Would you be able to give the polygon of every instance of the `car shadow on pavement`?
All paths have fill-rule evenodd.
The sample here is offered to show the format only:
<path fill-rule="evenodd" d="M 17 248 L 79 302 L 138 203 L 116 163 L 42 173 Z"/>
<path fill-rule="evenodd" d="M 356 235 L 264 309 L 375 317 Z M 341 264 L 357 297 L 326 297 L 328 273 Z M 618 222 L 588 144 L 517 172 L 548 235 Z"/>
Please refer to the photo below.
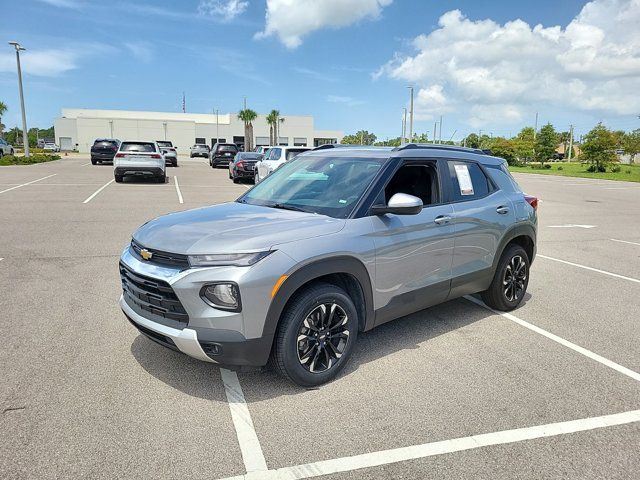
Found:
<path fill-rule="evenodd" d="M 430 341 L 495 315 L 490 311 L 463 299 L 457 299 L 401 318 L 382 325 L 368 332 L 360 333 L 353 356 L 337 378 L 343 378 L 356 374 L 360 366 L 380 359 L 401 351 L 430 348 Z M 211 400 L 221 400 L 221 394 L 224 390 L 218 369 L 215 365 L 199 361 L 156 344 L 142 335 L 138 335 L 131 346 L 131 352 L 142 367 L 150 374 L 164 383 L 189 395 Z M 296 395 L 306 390 L 302 387 L 298 387 L 268 368 L 239 372 L 240 384 L 251 384 L 251 398 L 246 398 L 249 403 L 286 395 Z"/>

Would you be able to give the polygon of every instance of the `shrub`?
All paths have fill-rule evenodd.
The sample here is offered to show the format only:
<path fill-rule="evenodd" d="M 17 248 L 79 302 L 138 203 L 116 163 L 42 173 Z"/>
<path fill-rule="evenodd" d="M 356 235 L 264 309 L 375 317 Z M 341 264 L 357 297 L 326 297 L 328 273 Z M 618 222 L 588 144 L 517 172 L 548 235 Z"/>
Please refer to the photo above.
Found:
<path fill-rule="evenodd" d="M 0 157 L 0 166 L 15 165 L 24 165 L 42 163 L 60 159 L 61 157 L 59 155 L 49 154 L 35 154 L 28 157 L 12 155 L 4 156 Z"/>
<path fill-rule="evenodd" d="M 620 172 L 621 171 L 621 167 L 619 165 L 615 165 L 611 167 L 611 172 L 616 173 Z"/>
<path fill-rule="evenodd" d="M 563 166 L 561 165 L 557 167 L 557 170 L 561 171 L 562 169 L 563 171 Z"/>
<path fill-rule="evenodd" d="M 586 171 L 589 172 L 593 173 L 596 172 L 606 172 L 606 167 L 603 165 L 590 164 Z"/>
<path fill-rule="evenodd" d="M 624 172 L 627 174 L 631 174 L 633 172 L 629 169 L 628 169 Z"/>
<path fill-rule="evenodd" d="M 544 164 L 543 167 L 545 169 L 550 169 L 553 167 L 549 164 Z"/>

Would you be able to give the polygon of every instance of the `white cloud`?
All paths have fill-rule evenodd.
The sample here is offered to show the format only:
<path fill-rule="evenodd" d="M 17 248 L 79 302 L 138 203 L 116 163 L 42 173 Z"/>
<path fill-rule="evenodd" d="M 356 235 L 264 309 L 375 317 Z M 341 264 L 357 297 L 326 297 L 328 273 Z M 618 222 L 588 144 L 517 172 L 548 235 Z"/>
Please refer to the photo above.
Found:
<path fill-rule="evenodd" d="M 366 102 L 362 100 L 356 99 L 352 97 L 346 96 L 331 95 L 327 95 L 326 100 L 331 103 L 336 103 L 343 104 L 349 106 L 355 106 L 364 104 Z"/>
<path fill-rule="evenodd" d="M 79 1 L 75 0 L 39 0 L 40 2 L 48 4 L 55 7 L 62 8 L 78 9 L 82 7 L 83 3 Z"/>
<path fill-rule="evenodd" d="M 230 21 L 245 12 L 249 4 L 249 1 L 239 0 L 201 0 L 198 7 L 198 13 L 203 15 L 218 16 L 222 16 L 224 21 Z"/>
<path fill-rule="evenodd" d="M 521 20 L 510 21 L 502 25 L 490 20 L 469 20 L 457 9 L 441 15 L 437 29 L 428 34 L 419 35 L 411 42 L 417 53 L 406 56 L 398 55 L 374 74 L 374 78 L 384 75 L 400 80 L 414 82 L 420 87 L 416 108 L 418 115 L 429 116 L 455 110 L 467 116 L 468 123 L 476 127 L 498 121 L 503 124 L 521 121 L 523 110 L 529 106 L 549 105 L 578 110 L 630 114 L 640 112 L 640 28 L 640 0 L 595 0 L 585 5 L 581 12 L 564 28 L 557 26 L 545 27 L 541 25 L 532 26 Z"/>
<path fill-rule="evenodd" d="M 287 48 L 294 49 L 301 45 L 303 37 L 311 32 L 325 28 L 340 28 L 345 27 L 365 18 L 375 19 L 379 17 L 383 8 L 391 4 L 393 0 L 267 0 L 266 21 L 265 30 L 256 34 L 256 38 L 263 38 L 275 35 Z"/>
<path fill-rule="evenodd" d="M 154 56 L 154 51 L 152 46 L 150 43 L 143 41 L 136 42 L 125 42 L 124 44 L 126 48 L 130 51 L 135 58 L 145 63 L 149 63 L 153 60 Z"/>
<path fill-rule="evenodd" d="M 25 76 L 54 77 L 59 76 L 69 71 L 79 68 L 79 64 L 84 60 L 98 55 L 111 54 L 118 51 L 109 45 L 94 43 L 87 43 L 77 48 L 53 48 L 45 49 L 29 48 L 20 55 L 22 71 Z M 14 52 L 9 51 L 0 53 L 0 73 L 5 72 L 12 73 L 16 73 L 16 58 Z"/>

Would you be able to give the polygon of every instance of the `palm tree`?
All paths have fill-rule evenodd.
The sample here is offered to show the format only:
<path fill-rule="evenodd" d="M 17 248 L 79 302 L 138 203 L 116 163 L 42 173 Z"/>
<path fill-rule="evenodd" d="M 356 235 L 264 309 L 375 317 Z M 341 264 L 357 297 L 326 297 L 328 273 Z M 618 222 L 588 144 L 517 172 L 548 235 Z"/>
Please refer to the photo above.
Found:
<path fill-rule="evenodd" d="M 0 137 L 2 137 L 4 125 L 2 123 L 2 117 L 6 111 L 8 107 L 7 108 L 6 104 L 1 101 L 0 102 Z"/>
<path fill-rule="evenodd" d="M 276 139 L 277 129 L 277 125 L 280 115 L 279 111 L 274 109 L 267 115 L 266 120 L 270 127 L 270 136 L 269 145 L 276 145 L 277 140 Z"/>
<path fill-rule="evenodd" d="M 251 151 L 253 148 L 253 127 L 252 123 L 257 117 L 257 112 L 247 108 L 242 110 L 238 114 L 238 119 L 244 122 L 245 130 L 245 151 Z"/>

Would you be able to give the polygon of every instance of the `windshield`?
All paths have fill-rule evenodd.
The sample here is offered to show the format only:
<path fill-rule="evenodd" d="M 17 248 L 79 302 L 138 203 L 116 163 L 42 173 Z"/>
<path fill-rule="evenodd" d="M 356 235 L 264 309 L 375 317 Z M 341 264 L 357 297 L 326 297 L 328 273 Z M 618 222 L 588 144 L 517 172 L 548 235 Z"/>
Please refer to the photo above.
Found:
<path fill-rule="evenodd" d="M 172 143 L 169 141 L 158 141 L 157 144 L 162 147 L 172 147 Z"/>
<path fill-rule="evenodd" d="M 217 152 L 237 152 L 237 147 L 233 145 L 221 145 L 217 147 Z"/>
<path fill-rule="evenodd" d="M 311 212 L 338 218 L 346 218 L 353 210 L 357 202 L 380 168 L 384 160 L 380 159 L 307 156 L 303 156 L 285 164 L 263 180 L 238 200 L 242 203 Z"/>

